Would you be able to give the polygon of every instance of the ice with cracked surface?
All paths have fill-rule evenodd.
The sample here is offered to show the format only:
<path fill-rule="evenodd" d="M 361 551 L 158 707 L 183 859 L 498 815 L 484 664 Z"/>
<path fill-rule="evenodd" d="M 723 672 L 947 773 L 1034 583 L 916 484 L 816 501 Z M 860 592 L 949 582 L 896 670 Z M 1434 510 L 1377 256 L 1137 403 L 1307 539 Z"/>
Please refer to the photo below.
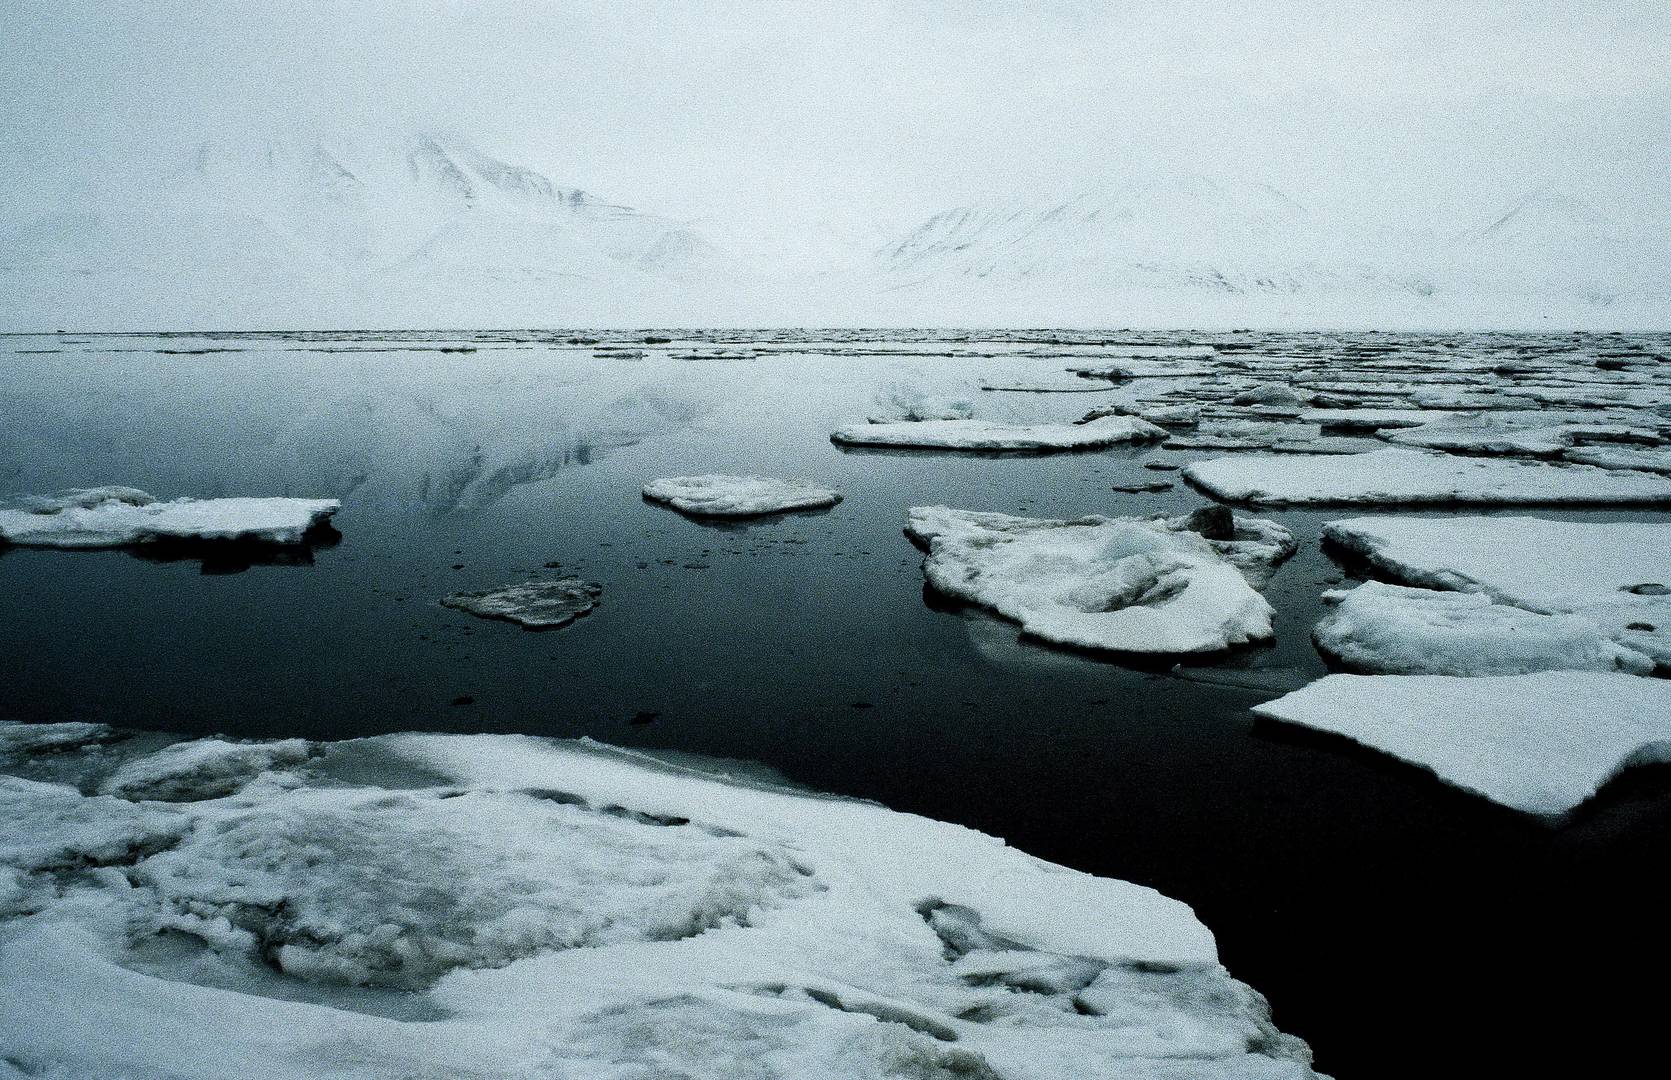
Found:
<path fill-rule="evenodd" d="M 1032 858 L 980 833 L 859 802 L 786 791 L 593 745 L 514 736 L 397 735 L 274 753 L 260 769 L 249 744 L 178 744 L 168 756 L 101 744 L 74 786 L 0 775 L 0 1023 L 9 1064 L 29 1075 L 166 1075 L 179 1078 L 427 1075 L 470 1078 L 525 1076 L 530 1061 L 561 1075 L 1037 1080 L 1065 1076 L 1310 1079 L 1308 1048 L 1272 1025 L 1264 999 L 1223 970 L 1211 936 L 1187 907 L 1139 885 L 1094 877 Z M 208 778 L 200 797 L 161 803 L 94 793 L 123 768 L 164 780 L 177 765 L 176 789 Z M 49 742 L 60 760 L 74 750 L 77 732 Z"/>
<path fill-rule="evenodd" d="M 837 430 L 830 437 L 837 445 L 975 451 L 1064 451 L 1102 448 L 1115 445 L 1154 442 L 1167 437 L 1164 429 L 1132 416 L 1106 416 L 1084 423 L 1011 424 L 969 419 L 935 420 L 851 425 Z"/>
<path fill-rule="evenodd" d="M 683 513 L 698 517 L 740 518 L 831 507 L 843 498 L 834 490 L 808 481 L 779 479 L 757 476 L 703 475 L 655 479 L 645 484 L 641 493 L 646 499 L 667 505 Z"/>
<path fill-rule="evenodd" d="M 602 594 L 602 587 L 572 576 L 554 580 L 534 580 L 477 592 L 461 592 L 450 594 L 440 601 L 442 605 L 485 618 L 514 622 L 528 629 L 555 629 L 570 624 L 596 607 Z"/>
<path fill-rule="evenodd" d="M 1331 675 L 1252 711 L 1259 715 L 1344 736 L 1356 742 L 1432 770 L 1442 780 L 1518 810 L 1539 815 L 1563 815 L 1593 795 L 1602 784 L 1629 765 L 1671 761 L 1671 681 L 1620 673 L 1560 671 L 1489 677 L 1461 677 L 1430 675 Z"/>
<path fill-rule="evenodd" d="M 339 500 L 261 497 L 159 500 L 138 489 L 109 486 L 13 500 L 14 505 L 0 508 L 0 545 L 70 548 L 107 548 L 173 541 L 251 541 L 270 544 L 298 544 L 340 510 Z"/>

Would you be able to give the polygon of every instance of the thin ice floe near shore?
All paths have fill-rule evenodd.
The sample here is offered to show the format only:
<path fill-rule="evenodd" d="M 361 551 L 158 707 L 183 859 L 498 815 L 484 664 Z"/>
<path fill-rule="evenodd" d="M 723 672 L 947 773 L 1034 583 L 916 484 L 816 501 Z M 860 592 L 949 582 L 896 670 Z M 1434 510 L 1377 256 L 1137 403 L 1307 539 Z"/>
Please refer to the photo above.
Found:
<path fill-rule="evenodd" d="M 1620 673 L 1551 671 L 1528 674 L 1478 678 L 1429 675 L 1331 675 L 1253 710 L 1258 715 L 1335 734 L 1432 770 L 1440 779 L 1525 813 L 1558 816 L 1578 806 L 1621 770 L 1631 765 L 1671 762 L 1671 681 Z"/>
<path fill-rule="evenodd" d="M 1271 521 L 1234 517 L 1220 507 L 1201 517 L 1039 519 L 936 507 L 912 507 L 907 516 L 906 533 L 928 551 L 922 569 L 931 586 L 942 593 L 985 607 L 1019 623 L 1026 634 L 1060 645 L 1129 654 L 1174 655 L 1209 653 L 1271 638 L 1273 609 L 1238 566 L 1257 577 L 1294 550 L 1289 533 Z"/>
<path fill-rule="evenodd" d="M 10 506 L 0 506 L 0 545 L 72 548 L 106 548 L 158 543 L 243 541 L 278 545 L 299 544 L 341 509 L 339 500 L 265 497 L 160 500 L 135 488 L 108 486 L 12 500 Z"/>
<path fill-rule="evenodd" d="M 1307 1047 L 1273 1027 L 1263 998 L 1222 969 L 1210 934 L 1185 906 L 1148 889 L 1043 863 L 982 834 L 860 802 L 800 794 L 665 764 L 599 746 L 512 736 L 390 736 L 265 754 L 261 744 L 178 744 L 161 755 L 106 742 L 78 750 L 75 734 L 43 743 L 84 766 L 74 784 L 34 781 L 27 750 L 0 780 L 0 1017 L 9 1068 L 28 1076 L 347 1077 L 671 1076 L 1052 1078 L 1070 1076 L 1311 1078 Z M 180 795 L 216 756 L 229 759 L 194 797 L 164 803 L 97 793 L 122 769 L 164 781 L 175 763 Z"/>
<path fill-rule="evenodd" d="M 977 451 L 1028 451 L 1041 452 L 1097 449 L 1116 445 L 1156 442 L 1167 437 L 1164 429 L 1132 416 L 1106 416 L 1083 423 L 1014 424 L 972 419 L 932 420 L 850 425 L 831 434 L 831 441 L 843 446 Z"/>
<path fill-rule="evenodd" d="M 744 518 L 796 511 L 827 508 L 839 502 L 843 496 L 835 490 L 805 480 L 787 480 L 757 476 L 705 475 L 663 478 L 647 482 L 641 491 L 645 499 L 664 504 L 693 517 Z"/>

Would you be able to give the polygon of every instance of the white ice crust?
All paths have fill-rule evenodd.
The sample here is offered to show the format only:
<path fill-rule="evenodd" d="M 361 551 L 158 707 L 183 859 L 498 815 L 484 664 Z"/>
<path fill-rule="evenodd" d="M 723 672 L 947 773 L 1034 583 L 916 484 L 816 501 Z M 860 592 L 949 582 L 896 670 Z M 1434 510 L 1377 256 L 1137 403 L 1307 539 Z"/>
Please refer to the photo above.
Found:
<path fill-rule="evenodd" d="M 273 544 L 298 544 L 309 531 L 332 517 L 341 507 L 339 500 L 260 497 L 158 500 L 141 490 L 119 487 L 99 487 L 15 500 L 16 505 L 0 509 L 0 543 L 58 548 L 100 548 L 128 546 L 163 541 L 202 540 L 247 540 Z"/>
<path fill-rule="evenodd" d="M 1025 633 L 1064 646 L 1142 654 L 1208 653 L 1272 637 L 1272 608 L 1237 566 L 1258 570 L 1293 552 L 1291 537 L 1279 525 L 1254 519 L 1238 519 L 1237 539 L 1215 543 L 1185 529 L 1183 518 L 1113 518 L 1093 516 L 1070 520 L 1037 519 L 932 506 L 910 508 L 905 531 L 928 550 L 923 571 L 934 589 L 987 608 L 1021 624 Z"/>
<path fill-rule="evenodd" d="M 890 1077 L 1040 1080 L 1070 1076 L 1311 1078 L 1306 1047 L 1274 1029 L 1262 999 L 1219 966 L 1212 938 L 1187 907 L 1149 889 L 1044 863 L 977 832 L 852 801 L 802 794 L 667 765 L 598 746 L 511 736 L 399 736 L 308 746 L 305 760 L 274 752 L 263 770 L 247 746 L 197 799 L 165 803 L 96 795 L 96 774 L 70 786 L 0 775 L 0 1025 L 8 1064 L 26 1075 L 200 1078 L 411 1077 Z M 173 750 L 188 779 L 237 744 Z M 162 778 L 169 761 L 126 764 Z M 109 747 L 88 757 L 89 769 L 109 768 Z"/>
<path fill-rule="evenodd" d="M 1647 473 L 1610 471 L 1589 466 L 1462 457 L 1402 449 L 1386 449 L 1368 453 L 1344 455 L 1265 455 L 1225 457 L 1190 464 L 1182 471 L 1191 482 L 1215 497 L 1231 503 L 1277 506 L 1330 505 L 1509 505 L 1524 504 L 1621 505 L 1671 505 L 1671 478 Z"/>
<path fill-rule="evenodd" d="M 1529 814 L 1560 815 L 1578 806 L 1626 765 L 1671 761 L 1671 681 L 1618 673 L 1564 671 L 1477 678 L 1430 675 L 1331 675 L 1253 710 L 1256 714 L 1337 734 L 1396 757 L 1429 768 L 1444 781 Z"/>
<path fill-rule="evenodd" d="M 1120 444 L 1152 442 L 1166 438 L 1165 430 L 1135 416 L 1106 416 L 1081 424 L 1010 424 L 968 419 L 850 425 L 835 431 L 830 439 L 840 445 L 959 450 L 1027 450 L 1038 451 L 1092 449 Z"/>
<path fill-rule="evenodd" d="M 749 476 L 703 475 L 655 479 L 643 485 L 644 498 L 668 505 L 686 514 L 703 517 L 748 517 L 833 506 L 842 499 L 837 491 L 806 481 Z"/>

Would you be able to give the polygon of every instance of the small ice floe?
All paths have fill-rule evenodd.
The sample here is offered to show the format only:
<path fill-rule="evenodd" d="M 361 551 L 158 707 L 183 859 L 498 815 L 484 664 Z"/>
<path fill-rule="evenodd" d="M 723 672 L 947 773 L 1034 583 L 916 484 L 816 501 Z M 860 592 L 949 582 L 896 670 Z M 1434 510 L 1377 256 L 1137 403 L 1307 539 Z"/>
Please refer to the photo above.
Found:
<path fill-rule="evenodd" d="M 1320 652 L 1348 670 L 1376 674 L 1483 676 L 1521 674 L 1550 670 L 1597 670 L 1650 674 L 1656 663 L 1640 652 L 1621 645 L 1584 617 L 1565 614 L 1544 614 L 1497 602 L 1482 593 L 1448 592 L 1369 582 L 1347 591 L 1324 594 L 1336 607 L 1315 626 L 1312 639 Z"/>
<path fill-rule="evenodd" d="M 831 507 L 843 498 L 837 491 L 805 481 L 748 476 L 704 475 L 656 479 L 643 486 L 643 497 L 695 517 L 740 518 Z"/>
<path fill-rule="evenodd" d="M 1189 404 L 1169 404 L 1128 400 L 1112 402 L 1089 412 L 1077 423 L 1087 423 L 1105 416 L 1134 416 L 1161 427 L 1174 428 L 1194 427 L 1201 419 L 1201 409 L 1199 405 Z"/>
<path fill-rule="evenodd" d="M 1620 673 L 1554 671 L 1479 678 L 1428 675 L 1330 675 L 1294 693 L 1254 708 L 1255 714 L 1344 736 L 1356 742 L 1432 770 L 1442 780 L 1523 812 L 1546 815 L 1562 815 L 1592 796 L 1600 786 L 1628 765 L 1671 761 L 1671 681 Z"/>
<path fill-rule="evenodd" d="M 1258 405 L 1299 407 L 1310 404 L 1310 398 L 1286 383 L 1263 383 L 1236 394 L 1231 400 L 1232 404 L 1244 406 Z"/>
<path fill-rule="evenodd" d="M 1610 446 L 1588 446 L 1566 449 L 1561 455 L 1564 460 L 1597 467 L 1616 470 L 1634 470 L 1671 475 L 1671 448 L 1641 448 Z"/>
<path fill-rule="evenodd" d="M 1430 519 L 1396 516 L 1378 516 L 1327 522 L 1322 529 L 1325 539 L 1402 583 L 1423 588 L 1483 593 L 1500 603 L 1538 613 L 1577 615 L 1626 649 L 1646 655 L 1662 666 L 1671 668 L 1671 524 L 1571 522 L 1528 517 L 1457 517 Z"/>
<path fill-rule="evenodd" d="M 934 421 L 939 420 L 965 420 L 973 417 L 974 405 L 968 400 L 931 392 L 925 388 L 908 383 L 898 383 L 883 388 L 876 395 L 873 410 L 868 418 L 872 424 Z"/>
<path fill-rule="evenodd" d="M 1209 376 L 1219 374 L 1213 367 L 1184 357 L 1174 360 L 1148 360 L 1128 359 L 1116 363 L 1078 366 L 1066 369 L 1078 377 L 1085 379 L 1113 382 L 1122 382 L 1135 379 L 1192 377 Z"/>
<path fill-rule="evenodd" d="M 499 735 L 397 735 L 273 752 L 264 780 L 223 796 L 167 804 L 94 793 L 96 776 L 54 785 L 0 774 L 0 1022 L 8 1058 L 40 1076 L 161 1076 L 198 1080 L 258 1074 L 267 1080 L 337 1077 L 511 1077 L 539 1068 L 561 1076 L 1006 1077 L 1176 1076 L 1314 1080 L 1307 1046 L 1274 1026 L 1265 1001 L 1221 966 L 1212 935 L 1186 906 L 1146 887 L 1054 866 L 974 830 L 891 811 L 873 803 L 815 795 L 595 745 Z M 161 782 L 225 752 L 184 743 L 131 763 Z"/>
<path fill-rule="evenodd" d="M 68 491 L 49 496 L 20 498 L 0 509 L 0 545 L 92 549 L 175 542 L 216 542 L 239 541 L 278 545 L 302 544 L 310 533 L 322 528 L 342 506 L 338 500 L 244 497 L 161 501 L 140 490 L 123 487 L 101 487 Z"/>
<path fill-rule="evenodd" d="M 1026 451 L 1043 452 L 1094 449 L 1123 444 L 1155 442 L 1166 438 L 1166 432 L 1152 423 L 1130 416 L 1108 416 L 1084 423 L 1008 424 L 969 419 L 851 425 L 835 431 L 830 438 L 835 444 L 848 446 L 979 451 Z"/>
<path fill-rule="evenodd" d="M 1633 442 L 1652 445 L 1660 441 L 1655 430 L 1623 424 L 1552 423 L 1515 414 L 1515 423 L 1466 414 L 1460 418 L 1440 420 L 1414 427 L 1382 433 L 1381 438 L 1396 445 L 1473 454 L 1556 457 L 1580 442 Z"/>
<path fill-rule="evenodd" d="M 1367 453 L 1343 455 L 1269 455 L 1224 457 L 1186 465 L 1184 475 L 1193 484 L 1214 497 L 1232 503 L 1273 506 L 1336 505 L 1518 505 L 1541 504 L 1605 505 L 1671 505 L 1671 478 L 1638 472 L 1614 472 L 1589 466 L 1462 457 L 1405 449 L 1387 449 Z"/>
<path fill-rule="evenodd" d="M 933 506 L 910 509 L 905 532 L 928 552 L 922 567 L 929 582 L 939 592 L 985 607 L 1021 624 L 1024 633 L 1060 645 L 1133 654 L 1177 655 L 1207 653 L 1272 638 L 1272 609 L 1238 566 L 1258 573 L 1293 551 L 1292 537 L 1276 523 L 1231 516 L 1221 507 L 1196 515 L 1127 518 L 1087 517 L 1070 520 L 1038 519 Z"/>
<path fill-rule="evenodd" d="M 448 595 L 440 601 L 442 605 L 482 617 L 513 622 L 529 629 L 551 629 L 568 625 L 597 606 L 602 594 L 602 586 L 572 576 L 554 580 L 534 580 L 479 592 L 461 592 Z"/>
<path fill-rule="evenodd" d="M 1318 439 L 1322 435 L 1319 425 L 1278 421 L 1235 419 L 1202 420 L 1191 434 L 1169 436 L 1166 443 L 1167 449 L 1267 449 L 1283 445 L 1303 446 Z"/>

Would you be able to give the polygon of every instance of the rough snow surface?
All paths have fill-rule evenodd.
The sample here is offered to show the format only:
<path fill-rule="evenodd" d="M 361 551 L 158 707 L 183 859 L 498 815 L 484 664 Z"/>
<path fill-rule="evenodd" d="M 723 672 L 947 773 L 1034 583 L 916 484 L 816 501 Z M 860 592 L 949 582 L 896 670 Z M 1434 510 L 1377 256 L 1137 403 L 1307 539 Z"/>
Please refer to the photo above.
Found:
<path fill-rule="evenodd" d="M 1527 813 L 1557 815 L 1571 810 L 1627 765 L 1671 760 L 1671 681 L 1618 673 L 1564 671 L 1477 678 L 1430 675 L 1331 675 L 1254 710 L 1256 714 L 1337 734 L 1431 770 L 1445 781 Z"/>
<path fill-rule="evenodd" d="M 1208 653 L 1271 638 L 1273 610 L 1234 563 L 1268 564 L 1292 551 L 1292 540 L 1275 523 L 1238 519 L 1242 528 L 1217 543 L 1188 528 L 1187 517 L 1038 519 L 933 506 L 910 509 L 905 531 L 928 551 L 923 570 L 931 585 L 943 593 L 986 607 L 1021 624 L 1025 633 L 1061 645 L 1129 653 L 1160 654 Z"/>
<path fill-rule="evenodd" d="M 1153 442 L 1166 438 L 1165 430 L 1134 416 L 1107 416 L 1081 424 L 1009 424 L 969 419 L 851 425 L 837 430 L 830 438 L 838 445 L 988 451 L 1015 450 L 1043 451 L 1091 449 L 1121 444 Z"/>
<path fill-rule="evenodd" d="M 514 622 L 531 629 L 547 629 L 565 626 L 591 611 L 598 603 L 602 593 L 602 587 L 571 576 L 559 579 L 529 581 L 478 592 L 461 592 L 448 595 L 441 600 L 442 605 L 482 617 Z"/>
<path fill-rule="evenodd" d="M 600 747 L 513 736 L 400 736 L 309 746 L 301 761 L 275 752 L 274 767 L 236 792 L 169 804 L 90 794 L 121 750 L 89 752 L 77 787 L 0 775 L 0 1022 L 7 1064 L 25 1075 L 289 1078 L 733 1077 L 1039 1080 L 1069 1076 L 1308 1079 L 1308 1050 L 1273 1027 L 1263 1000 L 1219 966 L 1211 936 L 1186 907 L 1146 888 L 1051 866 L 973 831 L 855 802 L 749 784 Z M 202 754 L 186 743 L 156 762 L 137 750 L 122 767 L 190 778 Z"/>
<path fill-rule="evenodd" d="M 832 506 L 841 500 L 839 492 L 806 481 L 777 479 L 755 476 L 706 475 L 656 479 L 643 486 L 644 498 L 668 505 L 684 513 L 701 517 L 747 517 Z"/>
<path fill-rule="evenodd" d="M 1465 676 L 1511 675 L 1550 670 L 1594 670 L 1649 674 L 1656 665 L 1648 656 L 1620 645 L 1590 621 L 1579 616 L 1542 614 L 1496 602 L 1485 594 L 1417 589 L 1369 581 L 1349 591 L 1326 595 L 1337 604 L 1315 627 L 1312 637 L 1319 650 L 1350 670 L 1380 674 L 1431 674 Z"/>
<path fill-rule="evenodd" d="M 1428 588 L 1485 593 L 1499 602 L 1541 613 L 1578 615 L 1626 648 L 1648 655 L 1661 665 L 1671 668 L 1671 524 L 1570 522 L 1531 517 L 1453 517 L 1432 519 L 1400 516 L 1377 516 L 1327 522 L 1324 538 L 1367 560 L 1374 567 L 1404 583 Z"/>
<path fill-rule="evenodd" d="M 1188 464 L 1182 472 L 1193 484 L 1215 497 L 1231 503 L 1276 506 L 1331 505 L 1507 505 L 1548 504 L 1597 505 L 1671 505 L 1671 478 L 1644 473 L 1610 471 L 1589 466 L 1460 457 L 1402 449 L 1386 449 L 1368 453 L 1340 455 L 1263 455 L 1226 457 Z"/>
<path fill-rule="evenodd" d="M 70 548 L 106 548 L 170 541 L 254 541 L 273 544 L 301 543 L 307 533 L 330 519 L 342 506 L 335 499 L 258 498 L 244 497 L 161 501 L 135 488 L 103 487 L 15 500 L 12 507 L 0 507 L 0 544 Z"/>

